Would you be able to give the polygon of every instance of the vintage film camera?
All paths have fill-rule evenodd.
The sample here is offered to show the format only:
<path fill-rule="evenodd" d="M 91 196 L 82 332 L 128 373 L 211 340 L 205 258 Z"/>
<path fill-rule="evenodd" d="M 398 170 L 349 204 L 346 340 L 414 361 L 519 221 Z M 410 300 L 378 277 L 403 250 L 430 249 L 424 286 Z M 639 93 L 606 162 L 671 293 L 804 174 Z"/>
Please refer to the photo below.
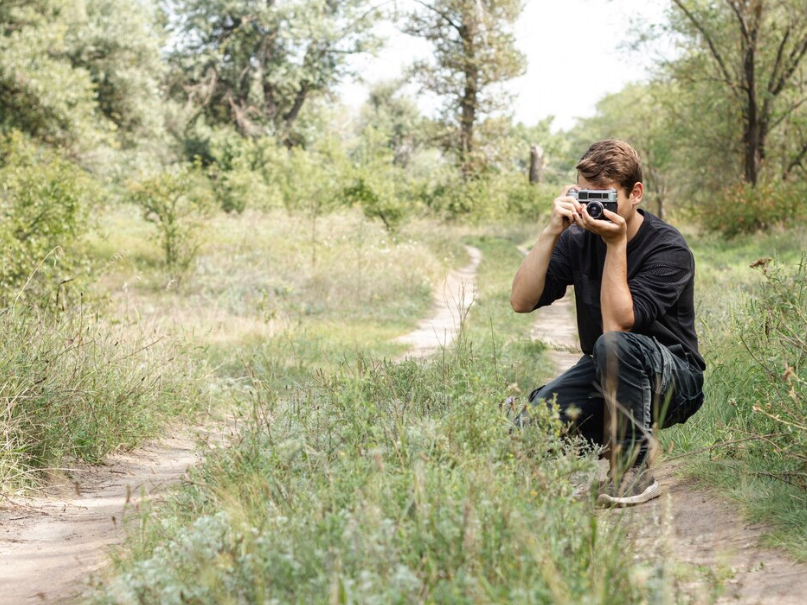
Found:
<path fill-rule="evenodd" d="M 610 221 L 604 215 L 603 210 L 607 209 L 612 212 L 616 213 L 618 208 L 617 197 L 617 191 L 614 189 L 604 189 L 600 190 L 596 189 L 570 189 L 568 195 L 577 199 L 580 204 L 585 204 L 588 213 L 592 218 L 605 221 Z"/>

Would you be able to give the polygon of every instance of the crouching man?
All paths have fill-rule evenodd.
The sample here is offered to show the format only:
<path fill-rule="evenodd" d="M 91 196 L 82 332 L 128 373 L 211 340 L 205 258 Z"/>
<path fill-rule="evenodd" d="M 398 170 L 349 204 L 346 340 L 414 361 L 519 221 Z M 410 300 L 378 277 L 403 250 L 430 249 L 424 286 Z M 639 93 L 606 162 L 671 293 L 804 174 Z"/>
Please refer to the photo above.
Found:
<path fill-rule="evenodd" d="M 652 473 L 653 430 L 685 421 L 702 406 L 704 362 L 698 351 L 693 298 L 695 266 L 693 256 L 683 236 L 674 228 L 639 207 L 643 197 L 641 160 L 631 145 L 619 140 L 605 140 L 592 144 L 577 164 L 577 184 L 566 186 L 554 201 L 549 220 L 514 277 L 510 303 L 516 312 L 527 313 L 562 298 L 570 284 L 574 287 L 579 339 L 583 355 L 576 365 L 530 395 L 531 405 L 556 404 L 569 428 L 595 444 L 606 446 L 612 454 L 608 483 L 599 486 L 598 504 L 629 505 L 645 502 L 659 496 L 659 486 Z"/>

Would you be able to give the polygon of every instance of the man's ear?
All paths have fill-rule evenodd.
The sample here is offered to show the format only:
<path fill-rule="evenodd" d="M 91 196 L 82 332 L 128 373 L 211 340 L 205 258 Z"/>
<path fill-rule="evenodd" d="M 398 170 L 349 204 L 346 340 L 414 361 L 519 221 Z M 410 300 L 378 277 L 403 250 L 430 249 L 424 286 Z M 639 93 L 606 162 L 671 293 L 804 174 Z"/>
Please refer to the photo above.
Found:
<path fill-rule="evenodd" d="M 640 181 L 634 184 L 634 185 L 630 195 L 630 200 L 633 205 L 638 205 L 642 201 L 644 190 L 643 185 Z"/>

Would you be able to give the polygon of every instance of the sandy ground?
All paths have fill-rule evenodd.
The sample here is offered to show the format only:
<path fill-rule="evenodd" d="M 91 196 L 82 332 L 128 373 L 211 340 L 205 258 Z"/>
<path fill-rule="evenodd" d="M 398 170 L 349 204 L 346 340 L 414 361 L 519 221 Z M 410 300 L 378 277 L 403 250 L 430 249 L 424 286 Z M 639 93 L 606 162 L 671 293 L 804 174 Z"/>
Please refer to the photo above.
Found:
<path fill-rule="evenodd" d="M 604 515 L 625 515 L 624 521 L 637 530 L 633 533 L 640 548 L 648 548 L 654 554 L 662 553 L 668 560 L 696 568 L 706 567 L 723 580 L 723 591 L 716 603 L 791 605 L 804 605 L 807 601 L 807 565 L 794 563 L 784 553 L 758 546 L 765 528 L 747 524 L 735 507 L 694 482 L 680 478 L 674 463 L 666 464 L 662 461 L 655 474 L 662 487 L 662 496 L 648 503 L 622 511 L 604 511 Z M 568 296 L 548 307 L 537 310 L 532 336 L 545 342 L 549 347 L 549 354 L 559 374 L 571 367 L 581 355 L 576 335 L 576 325 Z M 713 602 L 705 587 L 693 583 L 683 588 L 695 603 Z M 607 471 L 607 461 L 603 460 L 599 471 L 602 478 Z"/>
<path fill-rule="evenodd" d="M 124 520 L 138 510 L 142 501 L 159 499 L 169 485 L 181 480 L 188 468 L 196 462 L 195 436 L 189 430 L 147 445 L 129 453 L 111 456 L 104 466 L 79 466 L 63 473 L 42 494 L 24 499 L 17 499 L 0 511 L 0 604 L 15 605 L 29 603 L 69 603 L 85 589 L 92 575 L 108 562 L 108 547 L 121 541 L 124 536 Z"/>
<path fill-rule="evenodd" d="M 470 263 L 461 269 L 451 271 L 440 288 L 436 292 L 432 313 L 429 318 L 421 321 L 416 330 L 397 339 L 397 341 L 409 345 L 410 349 L 398 359 L 425 357 L 449 345 L 454 339 L 461 322 L 465 319 L 476 295 L 475 275 L 483 254 L 477 247 L 465 246 L 470 258 Z"/>

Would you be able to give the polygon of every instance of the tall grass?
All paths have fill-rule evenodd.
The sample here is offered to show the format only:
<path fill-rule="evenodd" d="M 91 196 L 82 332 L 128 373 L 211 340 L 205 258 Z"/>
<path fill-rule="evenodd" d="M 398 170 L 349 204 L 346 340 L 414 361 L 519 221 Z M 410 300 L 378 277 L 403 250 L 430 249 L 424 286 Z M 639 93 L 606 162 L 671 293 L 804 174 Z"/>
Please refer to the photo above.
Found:
<path fill-rule="evenodd" d="M 97 599 L 102 603 L 413 602 L 458 603 L 501 602 L 640 603 L 669 579 L 664 565 L 636 563 L 620 528 L 595 516 L 590 501 L 575 499 L 570 476 L 591 469 L 592 461 L 575 456 L 558 437 L 558 423 L 546 414 L 534 428 L 514 435 L 499 406 L 507 387 L 490 359 L 475 359 L 463 338 L 456 349 L 426 364 L 377 362 L 365 359 L 320 377 L 311 386 L 282 397 L 256 377 L 252 406 L 236 446 L 210 454 L 184 498 L 185 519 L 142 521 L 151 537 L 136 549 L 136 559 L 124 562 L 124 571 Z"/>
<path fill-rule="evenodd" d="M 805 393 L 805 335 L 807 331 L 807 272 L 800 248 L 804 240 L 803 231 L 796 231 L 742 238 L 730 243 L 695 244 L 699 263 L 699 313 L 701 320 L 701 348 L 708 365 L 705 383 L 706 401 L 701 411 L 686 425 L 661 433 L 665 448 L 679 454 L 688 452 L 686 469 L 720 489 L 720 493 L 738 501 L 752 521 L 766 523 L 768 543 L 785 547 L 798 559 L 807 559 L 807 484 L 804 464 L 807 459 L 807 401 Z"/>
<path fill-rule="evenodd" d="M 133 447 L 144 439 L 158 433 L 168 419 L 187 414 L 207 404 L 198 389 L 197 373 L 181 350 L 158 334 L 111 323 L 93 314 L 44 312 L 29 306 L 15 305 L 0 312 L 0 367 L 3 377 L 0 387 L 0 493 L 7 493 L 36 483 L 43 469 L 63 466 L 64 462 L 77 459 L 97 464 L 107 453 Z"/>

